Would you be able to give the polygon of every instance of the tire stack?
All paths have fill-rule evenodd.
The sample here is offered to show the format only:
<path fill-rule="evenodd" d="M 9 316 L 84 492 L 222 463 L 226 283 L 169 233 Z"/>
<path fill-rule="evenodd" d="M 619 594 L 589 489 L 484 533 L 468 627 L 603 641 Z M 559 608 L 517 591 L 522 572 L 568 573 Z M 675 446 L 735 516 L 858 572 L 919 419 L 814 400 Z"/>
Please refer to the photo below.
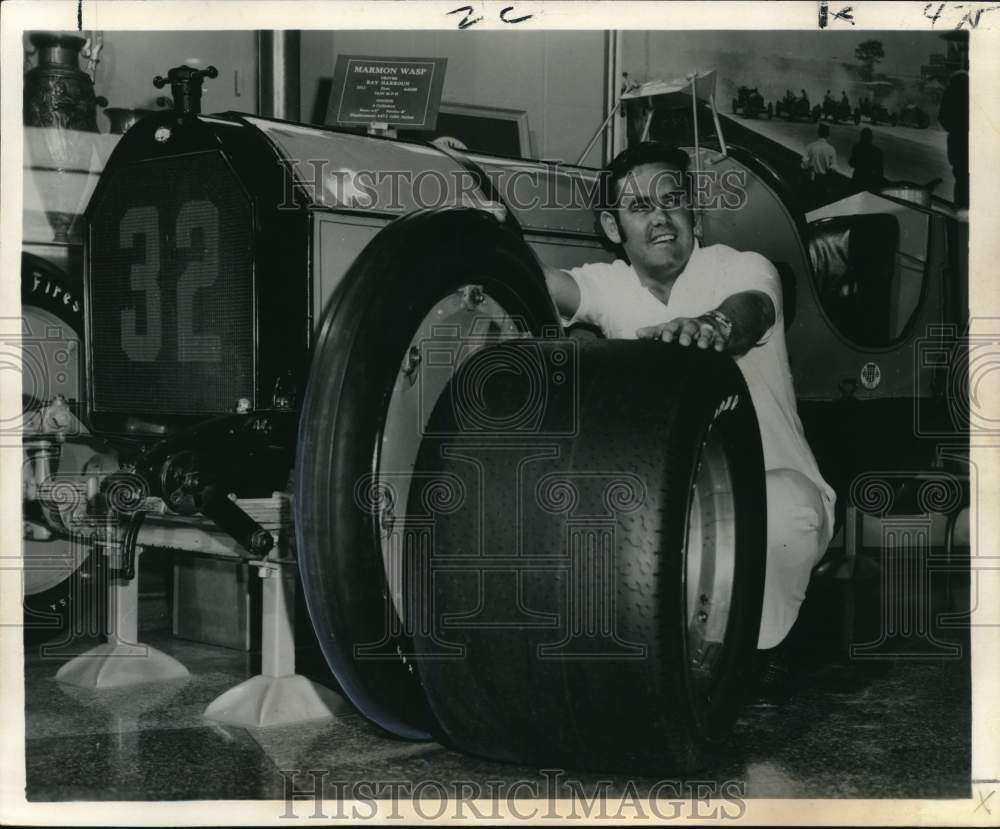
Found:
<path fill-rule="evenodd" d="M 726 356 L 648 341 L 588 341 L 538 334 L 558 323 L 533 254 L 513 232 L 473 211 L 446 211 L 396 223 L 363 252 L 335 298 L 314 361 L 300 433 L 296 509 L 299 557 L 309 611 L 325 654 L 345 693 L 366 716 L 400 737 L 437 739 L 474 755 L 526 764 L 633 773 L 690 772 L 708 765 L 736 718 L 756 645 L 763 589 L 765 537 L 763 464 L 756 417 L 739 368 Z M 379 547 L 377 519 L 346 498 L 358 476 L 371 468 L 377 423 L 413 329 L 440 294 L 469 279 L 470 271 L 484 284 L 499 279 L 512 310 L 524 316 L 531 336 L 481 348 L 458 366 L 430 414 L 416 460 L 406 508 L 408 539 L 401 549 L 402 602 L 392 602 Z M 393 332 L 372 323 L 386 309 L 371 297 L 390 297 L 403 280 L 426 286 L 397 308 Z M 734 550 L 729 561 L 700 554 L 715 548 Z M 381 641 L 380 659 L 357 645 Z M 371 361 L 383 353 L 384 371 Z M 706 585 L 722 585 L 718 599 Z"/>

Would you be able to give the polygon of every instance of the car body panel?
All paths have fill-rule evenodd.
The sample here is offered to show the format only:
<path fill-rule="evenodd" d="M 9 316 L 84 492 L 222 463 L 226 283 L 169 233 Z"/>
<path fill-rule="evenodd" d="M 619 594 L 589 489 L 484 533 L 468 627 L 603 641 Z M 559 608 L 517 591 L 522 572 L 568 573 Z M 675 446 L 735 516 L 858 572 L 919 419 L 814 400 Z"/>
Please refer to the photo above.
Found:
<path fill-rule="evenodd" d="M 839 331 L 823 308 L 815 280 L 807 280 L 800 295 L 800 310 L 788 335 L 789 352 L 798 398 L 805 400 L 835 400 L 843 383 L 853 382 L 858 399 L 879 399 L 929 396 L 932 392 L 932 367 L 920 364 L 913 349 L 926 338 L 929 328 L 943 323 L 945 255 L 945 217 L 929 209 L 866 192 L 862 192 L 807 214 L 810 225 L 832 217 L 879 214 L 895 216 L 901 226 L 893 283 L 893 316 L 890 322 L 897 337 L 890 343 L 880 347 L 866 347 L 851 341 Z M 861 381 L 862 371 L 871 362 L 878 367 L 881 380 L 873 389 Z"/>

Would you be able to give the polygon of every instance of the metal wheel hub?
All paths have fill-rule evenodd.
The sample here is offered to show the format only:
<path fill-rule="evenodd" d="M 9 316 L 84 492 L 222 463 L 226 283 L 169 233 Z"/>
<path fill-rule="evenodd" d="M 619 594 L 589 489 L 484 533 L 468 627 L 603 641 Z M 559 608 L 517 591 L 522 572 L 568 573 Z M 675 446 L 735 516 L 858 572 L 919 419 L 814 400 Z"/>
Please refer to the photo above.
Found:
<path fill-rule="evenodd" d="M 685 555 L 685 588 L 688 658 L 694 687 L 701 697 L 708 697 L 719 676 L 724 651 L 733 592 L 735 565 L 735 505 L 730 467 L 725 451 L 717 435 L 710 429 L 702 445 L 691 493 L 688 516 Z"/>
<path fill-rule="evenodd" d="M 395 609 L 402 615 L 402 566 L 406 529 L 406 512 L 412 475 L 425 428 L 436 403 L 462 362 L 483 348 L 508 340 L 531 336 L 525 323 L 515 317 L 480 284 L 469 283 L 461 286 L 439 299 L 420 322 L 405 351 L 388 404 L 384 425 L 373 459 L 373 480 L 363 498 L 375 511 L 387 581 Z"/>

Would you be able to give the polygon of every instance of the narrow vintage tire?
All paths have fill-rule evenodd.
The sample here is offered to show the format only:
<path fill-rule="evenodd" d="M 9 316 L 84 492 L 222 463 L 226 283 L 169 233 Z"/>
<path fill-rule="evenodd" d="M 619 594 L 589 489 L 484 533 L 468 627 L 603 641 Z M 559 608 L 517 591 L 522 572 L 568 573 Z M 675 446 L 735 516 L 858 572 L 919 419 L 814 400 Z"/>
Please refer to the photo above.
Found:
<path fill-rule="evenodd" d="M 419 326 L 443 300 L 463 286 L 475 285 L 518 319 L 525 336 L 558 327 L 558 318 L 536 259 L 522 240 L 484 211 L 455 209 L 414 213 L 388 226 L 365 248 L 333 294 L 315 350 L 301 418 L 296 463 L 295 519 L 298 554 L 307 607 L 323 653 L 346 695 L 364 715 L 394 735 L 426 740 L 438 731 L 406 655 L 408 648 L 406 633 L 399 628 L 384 564 L 379 515 L 359 500 L 359 485 L 379 472 L 389 408 L 403 364 Z"/>
<path fill-rule="evenodd" d="M 21 276 L 21 305 L 43 309 L 57 317 L 66 324 L 79 336 L 83 336 L 82 286 L 79 279 L 74 279 L 60 267 L 38 256 L 28 253 L 22 253 Z"/>
<path fill-rule="evenodd" d="M 83 342 L 84 330 L 81 281 L 73 278 L 60 267 L 38 256 L 24 252 L 21 261 L 21 298 L 24 334 L 27 338 L 49 341 L 57 336 L 55 329 L 64 329 L 68 337 Z M 22 386 L 26 414 L 33 407 L 45 402 L 51 395 L 51 377 L 72 371 L 75 367 L 69 358 L 56 365 L 41 365 L 38 359 L 41 355 L 26 344 L 22 366 Z M 79 359 L 81 353 L 77 350 L 75 357 Z M 46 349 L 44 357 L 51 356 Z"/>
<path fill-rule="evenodd" d="M 38 256 L 24 252 L 21 261 L 21 296 L 24 336 L 45 340 L 40 351 L 26 342 L 22 366 L 24 415 L 36 410 L 51 397 L 50 380 L 60 374 L 79 373 L 78 361 L 83 353 L 81 348 L 52 350 L 47 343 L 64 336 L 82 344 L 84 330 L 81 283 L 58 266 Z M 25 633 L 45 637 L 66 629 L 74 611 L 73 606 L 81 591 L 74 588 L 78 565 L 84 562 L 74 560 L 68 538 L 57 535 L 47 541 L 24 540 L 25 571 L 23 576 Z M 26 504 L 26 518 L 40 522 L 44 520 Z M 32 564 L 36 562 L 45 562 L 36 567 Z"/>
<path fill-rule="evenodd" d="M 634 773 L 690 772 L 706 766 L 730 729 L 746 690 L 760 623 L 766 544 L 763 462 L 757 420 L 741 373 L 729 357 L 647 341 L 575 341 L 571 355 L 560 341 L 501 344 L 491 351 L 498 370 L 490 373 L 486 351 L 451 381 L 489 421 L 517 409 L 531 386 L 509 369 L 535 348 L 542 371 L 562 365 L 563 377 L 546 388 L 542 420 L 510 433 L 485 450 L 479 428 L 457 416 L 456 392 L 442 397 L 431 423 L 438 436 L 424 439 L 417 468 L 428 477 L 458 477 L 469 504 L 433 518 L 433 548 L 406 570 L 415 578 L 407 594 L 407 616 L 419 652 L 418 671 L 432 708 L 451 744 L 466 752 L 519 763 Z M 431 501 L 418 487 L 410 492 L 410 512 Z"/>

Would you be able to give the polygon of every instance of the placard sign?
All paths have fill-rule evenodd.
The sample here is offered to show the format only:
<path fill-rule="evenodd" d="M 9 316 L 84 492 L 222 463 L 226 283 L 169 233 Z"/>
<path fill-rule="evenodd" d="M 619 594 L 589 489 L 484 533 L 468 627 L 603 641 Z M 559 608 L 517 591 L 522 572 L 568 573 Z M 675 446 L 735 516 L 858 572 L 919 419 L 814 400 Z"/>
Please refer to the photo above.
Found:
<path fill-rule="evenodd" d="M 374 123 L 382 123 L 411 130 L 431 130 L 435 128 L 447 62 L 447 58 L 393 58 L 351 55 L 338 55 L 326 121 L 328 124 L 351 125 L 368 125 Z"/>

